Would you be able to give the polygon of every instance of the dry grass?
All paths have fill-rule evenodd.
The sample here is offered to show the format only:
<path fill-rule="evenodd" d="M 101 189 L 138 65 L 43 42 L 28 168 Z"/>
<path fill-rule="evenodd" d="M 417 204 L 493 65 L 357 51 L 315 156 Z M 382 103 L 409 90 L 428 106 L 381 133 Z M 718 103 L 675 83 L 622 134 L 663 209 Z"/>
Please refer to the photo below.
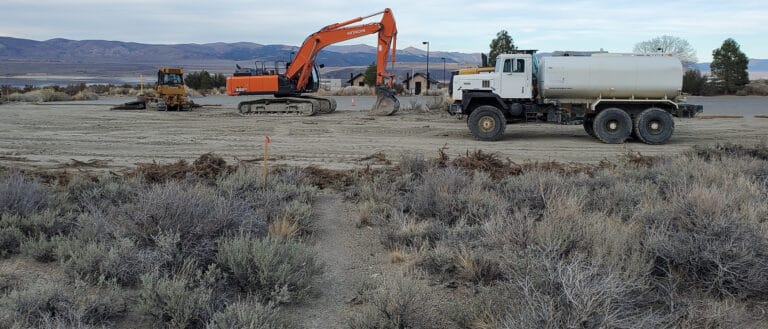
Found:
<path fill-rule="evenodd" d="M 496 155 L 475 151 L 453 159 L 442 153 L 431 162 L 404 156 L 397 171 L 376 174 L 361 181 L 354 196 L 361 204 L 360 211 L 369 214 L 370 224 L 381 228 L 381 239 L 395 262 L 405 261 L 404 250 L 414 254 L 413 264 L 447 286 L 473 286 L 481 292 L 469 302 L 456 301 L 455 323 L 464 328 L 531 327 L 695 327 L 700 323 L 715 327 L 733 323 L 759 328 L 765 322 L 759 314 L 768 284 L 768 227 L 763 223 L 768 214 L 768 149 L 764 144 L 701 146 L 677 157 L 648 157 L 634 152 L 613 162 L 594 165 L 547 163 L 515 164 Z M 693 301 L 703 299 L 729 299 L 747 320 L 736 322 L 732 316 L 714 316 L 698 322 L 690 317 L 702 311 Z M 386 216 L 371 216 L 380 205 L 387 204 Z"/>
<path fill-rule="evenodd" d="M 254 296 L 263 301 L 291 303 L 311 297 L 312 287 L 321 267 L 301 241 L 315 231 L 312 205 L 318 189 L 308 184 L 302 170 L 286 169 L 273 173 L 265 185 L 259 173 L 243 168 L 236 171 L 217 156 L 206 154 L 190 165 L 156 165 L 149 171 L 140 169 L 123 176 L 112 175 L 103 177 L 67 174 L 66 179 L 39 179 L 30 177 L 59 177 L 58 174 L 3 172 L 0 179 L 0 258 L 19 257 L 41 262 L 61 273 L 62 279 L 80 284 L 83 291 L 54 289 L 30 290 L 15 283 L 3 282 L 0 300 L 0 327 L 84 328 L 106 326 L 122 321 L 127 309 L 163 327 L 205 328 L 223 323 L 248 326 L 256 323 L 287 328 L 284 313 L 274 306 L 264 306 L 259 313 L 245 312 L 245 307 L 258 309 L 258 302 L 235 304 Z M 258 242 L 269 233 L 281 236 L 243 254 L 227 248 L 227 238 L 243 234 Z M 67 165 L 75 168 L 99 166 L 101 161 L 73 161 Z M 259 285 L 238 287 L 236 277 L 253 278 Z M 216 263 L 224 259 L 231 259 L 222 269 Z M 131 306 L 126 306 L 126 299 L 132 300 Z M 245 264 L 242 268 L 231 264 Z"/>
<path fill-rule="evenodd" d="M 286 218 L 281 219 L 271 223 L 268 228 L 268 235 L 273 238 L 289 240 L 293 239 L 299 236 L 300 227 L 298 223 L 294 220 Z"/>
<path fill-rule="evenodd" d="M 240 327 L 244 322 L 290 328 L 277 305 L 311 299 L 322 266 L 303 242 L 316 231 L 313 205 L 320 187 L 341 189 L 347 199 L 357 204 L 360 223 L 373 227 L 385 247 L 391 267 L 424 270 L 396 278 L 389 272 L 363 291 L 349 328 L 445 328 L 600 327 L 632 328 L 765 327 L 765 292 L 768 288 L 768 148 L 765 143 L 752 145 L 722 144 L 696 148 L 677 156 L 649 157 L 634 153 L 611 162 L 594 165 L 551 163 L 513 163 L 493 154 L 476 151 L 451 159 L 443 152 L 434 160 L 418 155 L 403 155 L 394 167 L 351 171 L 279 168 L 265 182 L 259 170 L 246 167 L 232 168 L 210 154 L 195 163 L 134 173 L 131 177 L 68 177 L 63 186 L 17 172 L 2 174 L 0 184 L 0 256 L 52 262 L 43 266 L 59 268 L 67 280 L 81 282 L 89 293 L 110 282 L 103 294 L 130 297 L 122 287 L 134 289 L 141 315 L 155 320 L 154 326 L 209 327 L 225 323 Z M 34 292 L 16 283 L 0 285 L 0 326 L 61 327 L 107 326 L 123 317 L 122 306 L 110 309 L 100 300 L 94 317 L 73 317 L 79 300 L 47 288 Z M 62 300 L 53 307 L 38 308 L 50 300 Z M 118 299 L 108 305 L 124 305 Z M 448 303 L 456 310 L 442 309 Z"/>

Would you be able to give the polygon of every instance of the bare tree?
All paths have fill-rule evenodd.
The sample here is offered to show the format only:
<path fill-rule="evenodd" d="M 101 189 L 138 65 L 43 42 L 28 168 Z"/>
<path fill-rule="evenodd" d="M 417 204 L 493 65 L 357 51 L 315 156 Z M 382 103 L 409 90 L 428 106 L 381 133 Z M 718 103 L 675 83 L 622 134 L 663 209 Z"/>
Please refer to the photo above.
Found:
<path fill-rule="evenodd" d="M 686 66 L 690 66 L 698 60 L 694 49 L 687 40 L 675 36 L 663 35 L 650 40 L 637 43 L 634 47 L 634 52 L 639 53 L 669 53 L 681 60 Z"/>

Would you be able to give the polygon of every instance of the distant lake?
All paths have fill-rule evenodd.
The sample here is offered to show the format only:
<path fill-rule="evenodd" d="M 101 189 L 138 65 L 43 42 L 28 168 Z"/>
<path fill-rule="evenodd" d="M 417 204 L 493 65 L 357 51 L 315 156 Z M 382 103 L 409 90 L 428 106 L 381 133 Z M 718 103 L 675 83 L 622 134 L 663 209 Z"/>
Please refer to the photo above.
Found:
<path fill-rule="evenodd" d="M 100 84 L 102 85 L 106 84 L 121 85 L 128 83 L 131 84 L 138 84 L 140 80 L 139 76 L 119 77 L 101 77 L 79 76 L 63 76 L 41 75 L 27 75 L 23 76 L 0 76 L 0 85 L 8 85 L 15 87 L 22 88 L 27 85 L 31 85 L 36 87 L 59 86 L 65 86 L 75 84 L 84 83 L 88 85 Z M 154 84 L 153 77 L 148 78 L 145 76 L 144 83 Z"/>

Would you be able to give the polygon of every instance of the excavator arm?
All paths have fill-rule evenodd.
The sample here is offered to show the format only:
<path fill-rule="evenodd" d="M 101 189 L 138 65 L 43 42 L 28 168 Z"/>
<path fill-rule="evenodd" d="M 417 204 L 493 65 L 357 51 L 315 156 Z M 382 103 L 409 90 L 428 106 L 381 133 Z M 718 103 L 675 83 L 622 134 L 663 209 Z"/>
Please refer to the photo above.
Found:
<path fill-rule="evenodd" d="M 293 61 L 289 66 L 286 73 L 286 77 L 296 82 L 296 90 L 301 91 L 305 90 L 314 67 L 318 53 L 324 48 L 329 45 L 376 33 L 378 33 L 377 62 L 377 85 L 386 85 L 391 88 L 394 75 L 386 72 L 387 60 L 391 49 L 392 53 L 391 60 L 394 64 L 397 28 L 391 9 L 387 8 L 385 10 L 367 16 L 355 18 L 344 22 L 332 24 L 307 37 L 297 52 Z M 379 14 L 383 15 L 380 22 L 352 25 Z"/>
<path fill-rule="evenodd" d="M 307 87 L 313 74 L 318 53 L 325 47 L 332 44 L 372 34 L 378 33 L 376 90 L 377 98 L 371 110 L 372 115 L 391 115 L 399 110 L 399 102 L 392 91 L 394 76 L 386 71 L 387 59 L 391 57 L 391 62 L 395 62 L 395 46 L 397 30 L 392 11 L 388 8 L 380 12 L 363 17 L 359 17 L 346 21 L 329 25 L 307 37 L 288 66 L 285 74 L 249 74 L 242 76 L 235 76 L 227 78 L 227 95 L 234 95 L 273 93 L 274 97 L 243 101 L 238 104 L 238 111 L 245 115 L 282 115 L 286 114 L 313 115 L 320 113 L 331 113 L 337 108 L 335 99 L 300 94 L 315 91 L 315 86 Z M 377 23 L 366 23 L 356 24 L 366 19 L 382 14 L 382 19 Z"/>

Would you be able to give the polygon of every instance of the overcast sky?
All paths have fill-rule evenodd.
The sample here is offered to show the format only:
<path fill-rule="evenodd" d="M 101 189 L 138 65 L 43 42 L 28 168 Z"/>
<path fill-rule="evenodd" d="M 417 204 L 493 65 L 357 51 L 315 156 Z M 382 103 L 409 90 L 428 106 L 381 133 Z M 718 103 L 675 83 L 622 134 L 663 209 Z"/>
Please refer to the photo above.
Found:
<path fill-rule="evenodd" d="M 135 0 L 131 1 L 77 0 L 4 0 L 0 10 L 0 36 L 45 40 L 53 38 L 111 40 L 159 44 L 229 42 L 245 41 L 266 44 L 299 45 L 306 36 L 326 25 L 373 13 L 389 7 L 393 10 L 398 26 L 398 49 L 411 46 L 423 48 L 422 41 L 429 41 L 432 51 L 487 52 L 490 41 L 499 30 L 507 30 L 518 47 L 543 51 L 566 50 L 605 50 L 613 52 L 630 52 L 635 44 L 665 34 L 685 38 L 695 48 L 700 62 L 710 62 L 712 50 L 720 46 L 725 38 L 734 38 L 750 58 L 768 58 L 768 3 L 764 0 L 693 0 L 533 1 L 529 0 L 473 1 L 455 0 L 433 1 L 426 0 L 354 1 L 323 0 L 263 1 L 222 0 L 216 1 L 192 0 Z M 375 44 L 375 38 L 371 36 L 350 41 L 344 44 Z"/>

